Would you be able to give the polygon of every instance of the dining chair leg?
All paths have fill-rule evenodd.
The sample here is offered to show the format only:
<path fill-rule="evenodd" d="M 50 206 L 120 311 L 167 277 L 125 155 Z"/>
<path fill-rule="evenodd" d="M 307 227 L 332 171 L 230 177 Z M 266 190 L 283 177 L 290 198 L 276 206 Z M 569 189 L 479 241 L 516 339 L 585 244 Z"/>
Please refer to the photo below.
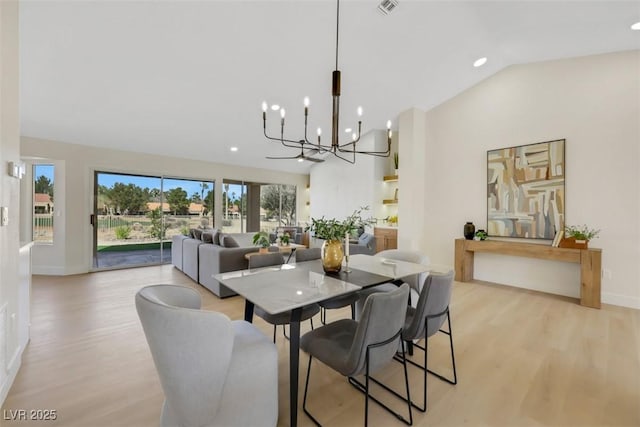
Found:
<path fill-rule="evenodd" d="M 421 407 L 412 402 L 413 407 L 414 407 L 422 412 L 427 412 L 427 373 L 431 374 L 444 381 L 455 386 L 457 383 L 457 375 L 454 352 L 450 316 L 447 308 L 446 312 L 448 323 L 448 331 L 442 330 L 438 331 L 448 335 L 449 335 L 451 356 L 453 375 L 453 379 L 447 378 L 440 374 L 428 369 L 428 338 L 425 338 L 425 345 L 423 347 L 416 343 L 413 347 L 420 349 L 424 352 L 424 364 L 422 365 L 411 360 L 405 360 L 409 363 L 424 371 L 423 372 L 423 402 Z M 428 319 L 425 319 L 425 329 L 426 331 Z M 398 361 L 402 361 L 398 358 L 394 358 Z"/>
<path fill-rule="evenodd" d="M 306 377 L 304 394 L 303 401 L 303 410 L 308 417 L 314 422 L 316 426 L 321 427 L 321 425 L 316 419 L 308 410 L 306 406 L 308 392 L 308 388 L 311 369 L 312 356 L 309 356 L 309 359 L 307 373 Z"/>
<path fill-rule="evenodd" d="M 365 426 L 367 425 L 368 411 L 368 402 L 369 398 L 407 425 L 412 425 L 413 420 L 412 415 L 412 408 L 406 363 L 404 363 L 404 370 L 406 390 L 406 397 L 401 395 L 380 381 L 369 375 L 369 353 L 370 349 L 387 344 L 400 336 L 401 330 L 397 335 L 384 342 L 369 345 L 367 349 L 365 360 L 365 385 L 353 377 L 348 377 L 349 383 L 357 389 L 366 395 L 365 402 Z M 407 403 L 409 417 L 409 421 L 404 417 L 383 403 L 374 396 L 369 394 L 369 379 Z M 402 359 L 406 360 L 404 344 L 402 344 Z"/>

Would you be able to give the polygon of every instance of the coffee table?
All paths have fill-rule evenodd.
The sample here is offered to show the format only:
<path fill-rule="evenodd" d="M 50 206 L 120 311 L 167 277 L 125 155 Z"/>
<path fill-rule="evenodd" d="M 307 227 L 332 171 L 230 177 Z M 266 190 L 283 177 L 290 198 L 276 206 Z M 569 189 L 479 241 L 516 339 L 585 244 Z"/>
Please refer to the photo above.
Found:
<path fill-rule="evenodd" d="M 279 252 L 284 253 L 289 253 L 286 263 L 288 263 L 293 254 L 297 249 L 302 248 L 306 248 L 306 246 L 299 244 L 291 243 L 288 245 L 272 245 L 272 247 L 277 246 L 279 250 Z M 265 254 L 262 252 L 256 251 L 258 252 L 250 252 L 244 255 L 245 259 L 250 260 L 248 259 L 252 256 Z M 265 252 L 268 253 L 270 252 Z"/>

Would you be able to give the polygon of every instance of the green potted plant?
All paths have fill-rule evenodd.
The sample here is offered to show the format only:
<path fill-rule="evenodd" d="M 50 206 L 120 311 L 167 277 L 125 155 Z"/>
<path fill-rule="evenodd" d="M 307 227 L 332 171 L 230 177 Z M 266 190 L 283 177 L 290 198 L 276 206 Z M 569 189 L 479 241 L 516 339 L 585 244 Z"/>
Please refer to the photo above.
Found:
<path fill-rule="evenodd" d="M 485 241 L 488 236 L 487 232 L 483 229 L 479 229 L 475 234 L 476 240 Z"/>
<path fill-rule="evenodd" d="M 370 218 L 362 218 L 362 212 L 368 210 L 369 206 L 364 206 L 356 210 L 343 221 L 323 217 L 319 219 L 311 218 L 311 225 L 305 228 L 305 231 L 311 231 L 316 238 L 325 239 L 322 248 L 322 261 L 324 271 L 328 273 L 340 271 L 344 254 L 342 247 L 342 241 L 354 232 L 361 226 L 368 225 L 374 223 L 376 219 Z"/>
<path fill-rule="evenodd" d="M 560 247 L 571 247 L 581 249 L 588 249 L 588 242 L 593 239 L 598 237 L 600 230 L 590 228 L 586 225 L 574 226 L 565 226 L 564 233 L 565 237 L 560 244 Z"/>
<path fill-rule="evenodd" d="M 260 250 L 259 251 L 260 253 L 264 253 L 268 252 L 268 248 L 270 245 L 270 241 L 269 236 L 266 232 L 262 231 L 255 233 L 252 240 L 254 245 L 259 246 L 260 246 Z"/>
<path fill-rule="evenodd" d="M 399 156 L 398 152 L 394 152 L 393 157 L 394 167 L 396 176 L 398 175 L 399 161 Z"/>
<path fill-rule="evenodd" d="M 282 245 L 286 246 L 290 244 L 290 236 L 288 232 L 284 232 L 280 238 L 280 241 Z"/>

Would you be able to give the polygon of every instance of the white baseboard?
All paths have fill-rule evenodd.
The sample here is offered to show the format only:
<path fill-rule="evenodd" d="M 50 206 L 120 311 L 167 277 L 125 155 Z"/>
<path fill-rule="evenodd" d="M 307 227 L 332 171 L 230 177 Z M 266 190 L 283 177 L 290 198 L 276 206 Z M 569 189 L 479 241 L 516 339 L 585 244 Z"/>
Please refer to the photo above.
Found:
<path fill-rule="evenodd" d="M 8 366 L 7 372 L 7 376 L 4 383 L 0 385 L 0 406 L 2 406 L 16 377 L 19 370 L 21 366 L 22 355 L 24 348 L 21 346 L 19 346 L 12 358 Z"/>
<path fill-rule="evenodd" d="M 640 297 L 635 297 L 631 296 L 608 293 L 602 292 L 602 303 L 637 309 L 640 309 Z"/>
<path fill-rule="evenodd" d="M 81 274 L 89 272 L 89 269 L 84 265 L 79 265 L 67 267 L 34 265 L 32 267 L 32 274 L 37 275 L 44 275 L 61 276 L 70 275 Z"/>
<path fill-rule="evenodd" d="M 37 275 L 49 275 L 60 276 L 65 275 L 65 271 L 64 267 L 54 266 L 32 265 L 32 274 Z"/>

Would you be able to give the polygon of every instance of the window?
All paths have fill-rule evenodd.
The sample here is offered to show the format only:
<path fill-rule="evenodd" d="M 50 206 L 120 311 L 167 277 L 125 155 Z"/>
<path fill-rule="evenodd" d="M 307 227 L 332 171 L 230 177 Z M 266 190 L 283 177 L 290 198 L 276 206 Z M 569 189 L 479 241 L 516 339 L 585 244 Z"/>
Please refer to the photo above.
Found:
<path fill-rule="evenodd" d="M 34 179 L 33 192 L 33 241 L 41 243 L 53 243 L 54 209 L 54 166 L 50 164 L 37 164 L 33 166 L 33 175 Z"/>
<path fill-rule="evenodd" d="M 223 232 L 247 232 L 262 231 L 273 232 L 280 226 L 296 226 L 296 185 L 268 184 L 242 181 L 224 180 L 223 185 L 222 228 Z"/>

